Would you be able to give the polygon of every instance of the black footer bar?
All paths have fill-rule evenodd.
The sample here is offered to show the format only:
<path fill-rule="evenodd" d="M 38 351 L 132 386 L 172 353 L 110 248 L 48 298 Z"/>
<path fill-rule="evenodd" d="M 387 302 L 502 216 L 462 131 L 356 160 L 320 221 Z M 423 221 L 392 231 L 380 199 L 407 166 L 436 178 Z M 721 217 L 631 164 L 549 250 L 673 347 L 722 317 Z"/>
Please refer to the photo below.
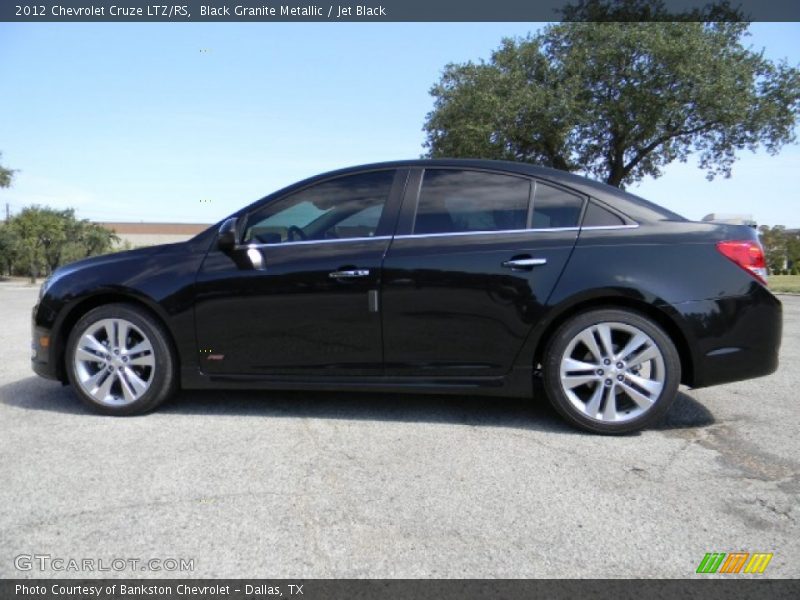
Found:
<path fill-rule="evenodd" d="M 756 600 L 763 597 L 772 600 L 800 598 L 800 580 L 733 579 L 703 579 L 699 577 L 691 580 L 405 580 L 348 579 L 338 580 L 314 579 L 87 579 L 32 579 L 0 580 L 0 597 L 4 600 L 117 600 L 142 600 L 155 598 L 169 600 L 252 600 L 333 600 L 429 598 L 439 600 L 494 600 L 537 599 L 550 600 L 643 598 L 647 600 L 666 599 L 741 599 Z"/>

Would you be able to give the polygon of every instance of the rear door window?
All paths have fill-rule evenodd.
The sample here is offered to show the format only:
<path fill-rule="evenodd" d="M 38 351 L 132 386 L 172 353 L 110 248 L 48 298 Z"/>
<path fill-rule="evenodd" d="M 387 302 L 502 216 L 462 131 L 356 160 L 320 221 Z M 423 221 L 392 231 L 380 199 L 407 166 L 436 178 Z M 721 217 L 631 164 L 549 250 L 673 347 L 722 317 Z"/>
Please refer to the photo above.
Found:
<path fill-rule="evenodd" d="M 554 186 L 537 182 L 533 202 L 533 210 L 531 227 L 535 229 L 562 228 L 577 227 L 578 225 L 584 201 L 582 197 Z"/>
<path fill-rule="evenodd" d="M 414 234 L 431 234 L 515 230 L 526 228 L 531 188 L 531 182 L 525 178 L 477 171 L 448 169 L 425 169 L 413 231 Z"/>

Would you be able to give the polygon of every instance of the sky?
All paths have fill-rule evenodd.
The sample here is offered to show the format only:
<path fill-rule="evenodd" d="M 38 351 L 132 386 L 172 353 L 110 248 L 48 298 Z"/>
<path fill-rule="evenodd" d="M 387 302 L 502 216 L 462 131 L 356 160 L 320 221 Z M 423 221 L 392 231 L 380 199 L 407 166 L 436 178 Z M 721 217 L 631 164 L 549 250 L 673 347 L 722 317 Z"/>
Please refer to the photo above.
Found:
<path fill-rule="evenodd" d="M 9 204 L 12 214 L 31 204 L 75 209 L 79 217 L 102 221 L 164 221 L 210 223 L 285 185 L 330 169 L 378 161 L 419 157 L 424 152 L 422 124 L 434 101 L 428 93 L 447 63 L 488 58 L 504 36 L 523 36 L 543 25 L 533 23 L 1 23 L 0 36 L 0 165 L 18 170 L 12 188 L 0 190 L 0 210 Z M 694 220 L 710 213 L 751 214 L 759 224 L 800 227 L 800 197 L 797 184 L 800 171 L 800 144 L 786 147 L 778 156 L 745 151 L 734 166 L 732 178 L 709 181 L 693 160 L 668 166 L 663 176 L 631 186 L 629 190 Z M 800 23 L 753 23 L 748 43 L 769 57 L 800 65 Z"/>

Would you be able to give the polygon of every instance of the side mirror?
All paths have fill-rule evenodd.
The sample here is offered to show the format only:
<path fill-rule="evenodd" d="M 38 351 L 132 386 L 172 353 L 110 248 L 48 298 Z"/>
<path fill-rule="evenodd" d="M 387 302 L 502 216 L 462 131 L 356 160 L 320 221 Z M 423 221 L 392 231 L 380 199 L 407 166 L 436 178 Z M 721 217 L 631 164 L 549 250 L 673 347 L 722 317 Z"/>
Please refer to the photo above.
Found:
<path fill-rule="evenodd" d="M 235 217 L 227 219 L 221 226 L 218 232 L 217 245 L 218 249 L 226 253 L 232 252 L 236 247 L 238 242 L 237 235 L 237 220 Z"/>

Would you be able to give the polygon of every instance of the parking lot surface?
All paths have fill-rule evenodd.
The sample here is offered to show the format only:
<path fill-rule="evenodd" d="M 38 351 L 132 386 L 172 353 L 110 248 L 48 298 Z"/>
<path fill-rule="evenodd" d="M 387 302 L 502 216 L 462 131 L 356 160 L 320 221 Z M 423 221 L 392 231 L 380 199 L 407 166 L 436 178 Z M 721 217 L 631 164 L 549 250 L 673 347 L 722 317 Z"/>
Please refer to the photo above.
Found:
<path fill-rule="evenodd" d="M 800 570 L 800 296 L 783 296 L 785 318 L 780 370 L 770 377 L 702 390 L 683 390 L 665 421 L 653 429 L 627 437 L 601 437 L 578 432 L 565 425 L 544 401 L 375 394 L 275 392 L 183 392 L 151 416 L 124 418 L 95 416 L 79 402 L 68 387 L 33 376 L 29 364 L 30 311 L 38 289 L 15 281 L 0 283 L 0 456 L 0 577 L 89 576 L 321 578 L 328 577 L 602 577 L 692 577 L 705 552 L 769 552 L 775 555 L 762 577 L 797 577 Z M 113 560 L 192 559 L 194 571 L 142 570 L 142 565 L 99 573 L 15 568 L 20 554 L 93 561 L 108 567 Z"/>

